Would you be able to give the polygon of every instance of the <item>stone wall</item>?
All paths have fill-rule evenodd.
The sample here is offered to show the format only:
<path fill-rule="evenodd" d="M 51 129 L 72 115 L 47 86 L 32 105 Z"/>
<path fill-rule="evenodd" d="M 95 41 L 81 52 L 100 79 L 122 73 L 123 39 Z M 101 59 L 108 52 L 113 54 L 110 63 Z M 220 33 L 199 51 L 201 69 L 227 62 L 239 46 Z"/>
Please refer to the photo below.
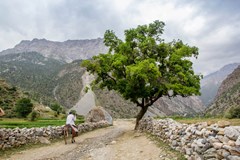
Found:
<path fill-rule="evenodd" d="M 174 149 L 179 151 L 183 153 L 188 160 L 202 160 L 209 159 L 214 160 L 218 159 L 233 160 L 240 160 L 240 126 L 230 126 L 229 127 L 230 123 L 225 121 L 220 121 L 215 124 L 209 124 L 206 122 L 188 125 L 179 123 L 171 119 L 154 120 L 150 118 L 140 120 L 139 130 L 144 131 L 156 136 L 160 139 L 167 143 Z"/>
<path fill-rule="evenodd" d="M 61 138 L 63 137 L 63 126 L 56 126 L 58 127 L 52 126 L 47 126 L 49 127 L 35 128 L 18 128 L 12 129 L 0 128 L 0 150 L 10 149 L 8 148 L 16 147 L 30 143 L 50 143 L 51 140 Z M 109 126 L 109 124 L 105 121 L 99 121 L 101 122 L 89 123 L 85 123 L 78 125 L 79 134 L 85 132 L 93 130 L 97 128 L 100 128 Z"/>

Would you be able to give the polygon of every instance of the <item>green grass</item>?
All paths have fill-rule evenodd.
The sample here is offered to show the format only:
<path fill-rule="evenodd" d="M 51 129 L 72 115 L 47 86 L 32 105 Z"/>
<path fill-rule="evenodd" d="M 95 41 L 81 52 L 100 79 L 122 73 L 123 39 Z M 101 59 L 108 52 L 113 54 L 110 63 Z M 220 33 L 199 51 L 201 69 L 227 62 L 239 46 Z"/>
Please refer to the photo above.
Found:
<path fill-rule="evenodd" d="M 156 119 L 172 118 L 173 119 L 178 122 L 183 123 L 189 124 L 193 124 L 201 122 L 208 122 L 210 124 L 217 123 L 219 121 L 228 121 L 232 124 L 230 125 L 236 126 L 240 126 L 240 119 L 236 119 L 220 118 L 222 117 L 218 118 L 208 117 L 209 118 L 203 117 L 196 117 L 190 118 L 178 116 L 175 116 L 171 117 L 157 117 Z"/>
<path fill-rule="evenodd" d="M 228 121 L 232 124 L 230 125 L 236 126 L 240 126 L 240 119 L 235 119 L 219 118 L 185 118 L 183 119 L 177 119 L 176 121 L 180 122 L 181 123 L 192 124 L 202 122 L 208 122 L 210 124 L 217 123 L 219 121 Z"/>
<path fill-rule="evenodd" d="M 26 128 L 39 127 L 56 126 L 61 126 L 65 124 L 66 120 L 52 119 L 41 119 L 34 121 L 30 121 L 22 119 L 9 119 L 5 118 L 1 120 L 0 121 L 0 128 L 17 128 L 15 127 L 22 128 Z M 75 123 L 75 124 L 79 124 L 84 122 L 84 120 L 82 119 L 77 119 Z"/>

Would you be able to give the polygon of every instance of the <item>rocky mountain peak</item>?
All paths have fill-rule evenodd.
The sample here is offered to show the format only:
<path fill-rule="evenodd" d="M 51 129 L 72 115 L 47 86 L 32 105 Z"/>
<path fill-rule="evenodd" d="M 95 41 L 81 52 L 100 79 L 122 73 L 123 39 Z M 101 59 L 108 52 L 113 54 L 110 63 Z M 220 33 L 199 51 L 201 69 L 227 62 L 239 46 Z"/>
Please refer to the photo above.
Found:
<path fill-rule="evenodd" d="M 226 65 L 219 70 L 204 77 L 201 81 L 201 94 L 200 98 L 205 105 L 207 106 L 213 102 L 214 98 L 217 94 L 218 89 L 223 80 L 231 73 L 232 73 L 235 68 L 237 68 L 240 63 L 234 63 Z"/>
<path fill-rule="evenodd" d="M 206 112 L 212 114 L 212 115 L 216 115 L 221 114 L 219 115 L 226 114 L 227 114 L 228 110 L 233 107 L 239 106 L 240 98 L 240 64 L 232 73 L 228 75 L 226 79 L 222 82 L 218 90 L 217 95 L 215 98 L 214 102 L 212 104 L 207 110 Z"/>
<path fill-rule="evenodd" d="M 46 57 L 52 58 L 66 62 L 71 62 L 78 59 L 88 59 L 95 55 L 99 54 L 100 53 L 105 53 L 107 52 L 107 48 L 104 44 L 102 38 L 93 39 L 77 40 L 68 40 L 63 42 L 51 41 L 44 39 L 39 39 L 35 38 L 32 40 L 23 40 L 13 48 L 8 49 L 1 52 L 0 51 L 0 55 L 13 54 L 27 52 L 37 52 L 41 54 Z"/>
<path fill-rule="evenodd" d="M 240 83 L 240 64 L 231 74 L 227 76 L 227 77 L 222 83 L 218 90 L 216 98 L 217 98 L 224 93 L 230 88 L 231 88 L 238 83 Z"/>

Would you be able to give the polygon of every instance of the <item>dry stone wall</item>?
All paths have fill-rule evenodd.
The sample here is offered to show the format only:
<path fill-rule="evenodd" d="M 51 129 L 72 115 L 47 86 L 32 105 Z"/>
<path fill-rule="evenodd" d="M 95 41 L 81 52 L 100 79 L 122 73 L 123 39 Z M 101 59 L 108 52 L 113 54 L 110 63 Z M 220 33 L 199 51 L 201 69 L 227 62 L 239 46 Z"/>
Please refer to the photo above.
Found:
<path fill-rule="evenodd" d="M 11 148 L 16 147 L 30 143 L 50 143 L 51 140 L 61 138 L 63 137 L 63 126 L 47 126 L 49 127 L 35 128 L 18 128 L 12 129 L 0 128 L 0 150 L 3 150 Z M 108 122 L 104 121 L 100 121 L 100 122 L 89 123 L 85 123 L 78 125 L 79 134 L 85 132 L 87 132 L 93 130 L 97 128 L 101 128 L 109 126 Z"/>
<path fill-rule="evenodd" d="M 189 124 L 182 124 L 170 119 L 155 120 L 150 118 L 147 118 L 140 121 L 139 130 L 144 131 L 156 136 L 160 139 L 167 143 L 174 149 L 179 151 L 183 153 L 188 160 L 206 160 L 204 159 L 213 160 L 240 160 L 240 126 L 230 126 L 229 127 L 230 123 L 225 121 L 221 121 L 215 124 L 209 124 L 206 122 L 188 125 Z"/>

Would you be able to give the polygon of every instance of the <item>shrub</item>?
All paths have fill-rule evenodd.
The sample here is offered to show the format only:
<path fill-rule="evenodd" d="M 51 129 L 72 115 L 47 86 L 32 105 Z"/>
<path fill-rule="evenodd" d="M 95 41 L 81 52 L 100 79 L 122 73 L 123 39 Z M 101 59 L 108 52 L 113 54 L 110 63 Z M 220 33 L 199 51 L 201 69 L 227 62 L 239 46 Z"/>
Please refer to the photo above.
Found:
<path fill-rule="evenodd" d="M 38 116 L 38 115 L 37 111 L 32 111 L 29 116 L 30 120 L 31 121 L 35 121 Z"/>
<path fill-rule="evenodd" d="M 230 108 L 228 116 L 228 118 L 232 119 L 230 118 L 240 118 L 240 106 L 236 106 L 238 107 L 234 107 Z"/>
<path fill-rule="evenodd" d="M 58 114 L 62 111 L 62 108 L 59 104 L 55 103 L 53 104 L 51 104 L 50 108 L 55 111 L 59 113 Z"/>
<path fill-rule="evenodd" d="M 17 114 L 21 117 L 22 117 L 26 118 L 28 114 L 32 112 L 33 106 L 33 104 L 32 104 L 30 99 L 26 98 L 21 98 L 23 99 L 18 100 L 15 107 L 16 109 Z"/>

